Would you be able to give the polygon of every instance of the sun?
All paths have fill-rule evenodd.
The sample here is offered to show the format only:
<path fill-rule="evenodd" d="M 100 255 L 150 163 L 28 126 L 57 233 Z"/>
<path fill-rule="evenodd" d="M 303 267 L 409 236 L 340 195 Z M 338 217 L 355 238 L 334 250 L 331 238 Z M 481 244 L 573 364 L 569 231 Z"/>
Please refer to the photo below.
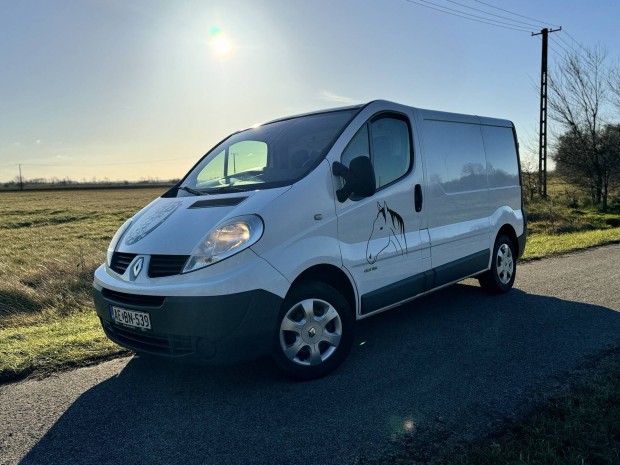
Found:
<path fill-rule="evenodd" d="M 213 50 L 217 55 L 221 56 L 225 56 L 230 54 L 233 48 L 233 44 L 225 34 L 223 34 L 221 28 L 214 26 L 209 29 L 210 44 Z"/>
<path fill-rule="evenodd" d="M 220 35 L 214 39 L 212 43 L 213 48 L 216 54 L 222 56 L 226 56 L 231 52 L 232 48 L 232 43 L 226 38 Z"/>

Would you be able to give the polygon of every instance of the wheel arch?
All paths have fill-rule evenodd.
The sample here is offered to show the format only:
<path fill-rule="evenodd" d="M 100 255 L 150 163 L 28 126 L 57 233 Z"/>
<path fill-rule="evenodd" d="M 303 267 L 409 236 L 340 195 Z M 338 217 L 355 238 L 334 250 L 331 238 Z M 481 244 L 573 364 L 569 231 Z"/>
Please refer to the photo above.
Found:
<path fill-rule="evenodd" d="M 340 268 L 333 265 L 322 264 L 312 266 L 300 274 L 291 284 L 290 289 L 293 289 L 299 282 L 306 281 L 319 281 L 332 287 L 342 294 L 349 304 L 353 317 L 356 318 L 357 301 L 355 289 L 348 275 Z"/>
<path fill-rule="evenodd" d="M 508 224 L 504 224 L 499 230 L 494 240 L 494 243 L 498 236 L 505 235 L 511 240 L 516 251 L 516 257 L 519 257 L 521 255 L 521 251 L 519 249 L 519 244 L 518 240 L 517 235 L 512 225 Z"/>

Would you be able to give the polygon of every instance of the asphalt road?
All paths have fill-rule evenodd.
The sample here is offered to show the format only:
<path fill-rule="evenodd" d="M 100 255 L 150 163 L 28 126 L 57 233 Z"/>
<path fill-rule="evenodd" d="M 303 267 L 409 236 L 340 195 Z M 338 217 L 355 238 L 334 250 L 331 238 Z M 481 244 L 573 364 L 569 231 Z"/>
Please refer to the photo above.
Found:
<path fill-rule="evenodd" d="M 359 323 L 355 347 L 345 364 L 327 379 L 302 383 L 290 382 L 261 362 L 219 370 L 154 363 L 146 359 L 124 358 L 38 380 L 30 380 L 0 387 L 0 464 L 367 464 L 389 456 L 410 438 L 428 455 L 457 440 L 467 441 L 496 430 L 505 420 L 519 415 L 560 386 L 568 373 L 584 361 L 620 343 L 620 244 L 520 265 L 515 289 L 505 296 L 489 296 L 482 293 L 473 279 Z"/>

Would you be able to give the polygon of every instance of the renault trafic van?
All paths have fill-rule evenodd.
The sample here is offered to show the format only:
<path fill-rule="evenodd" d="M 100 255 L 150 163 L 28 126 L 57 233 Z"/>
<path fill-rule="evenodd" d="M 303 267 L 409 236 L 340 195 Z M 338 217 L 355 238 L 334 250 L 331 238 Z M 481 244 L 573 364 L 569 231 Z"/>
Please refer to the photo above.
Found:
<path fill-rule="evenodd" d="M 181 359 L 201 359 L 213 364 L 230 363 L 271 354 L 277 365 L 294 378 L 309 379 L 324 376 L 340 365 L 352 346 L 355 320 L 366 318 L 468 277 L 478 277 L 482 288 L 493 293 L 506 293 L 514 284 L 517 260 L 524 251 L 526 234 L 515 129 L 511 121 L 419 109 L 384 101 L 374 101 L 367 104 L 285 118 L 232 134 L 207 153 L 178 184 L 136 214 L 119 229 L 109 245 L 106 262 L 94 272 L 94 300 L 104 331 L 112 341 L 139 352 Z"/>

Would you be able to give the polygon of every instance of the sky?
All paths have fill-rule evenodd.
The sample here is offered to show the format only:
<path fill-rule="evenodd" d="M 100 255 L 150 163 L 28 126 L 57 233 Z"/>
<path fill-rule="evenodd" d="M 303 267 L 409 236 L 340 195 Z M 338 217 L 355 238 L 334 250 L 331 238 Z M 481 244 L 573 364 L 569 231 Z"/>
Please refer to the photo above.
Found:
<path fill-rule="evenodd" d="M 567 49 L 600 45 L 606 49 L 612 62 L 620 58 L 619 1 L 607 0 L 249 0 L 0 0 L 0 183 L 15 180 L 21 167 L 24 178 L 68 178 L 79 181 L 169 179 L 182 177 L 202 155 L 231 132 L 283 116 L 383 99 L 418 107 L 511 119 L 516 125 L 524 157 L 528 146 L 537 146 L 541 40 L 530 33 L 546 27 L 562 26 L 562 31 L 550 35 L 549 67 L 558 62 Z M 491 21 L 508 22 L 502 27 L 464 19 L 462 12 L 483 16 L 479 9 L 498 16 L 484 16 Z"/>

